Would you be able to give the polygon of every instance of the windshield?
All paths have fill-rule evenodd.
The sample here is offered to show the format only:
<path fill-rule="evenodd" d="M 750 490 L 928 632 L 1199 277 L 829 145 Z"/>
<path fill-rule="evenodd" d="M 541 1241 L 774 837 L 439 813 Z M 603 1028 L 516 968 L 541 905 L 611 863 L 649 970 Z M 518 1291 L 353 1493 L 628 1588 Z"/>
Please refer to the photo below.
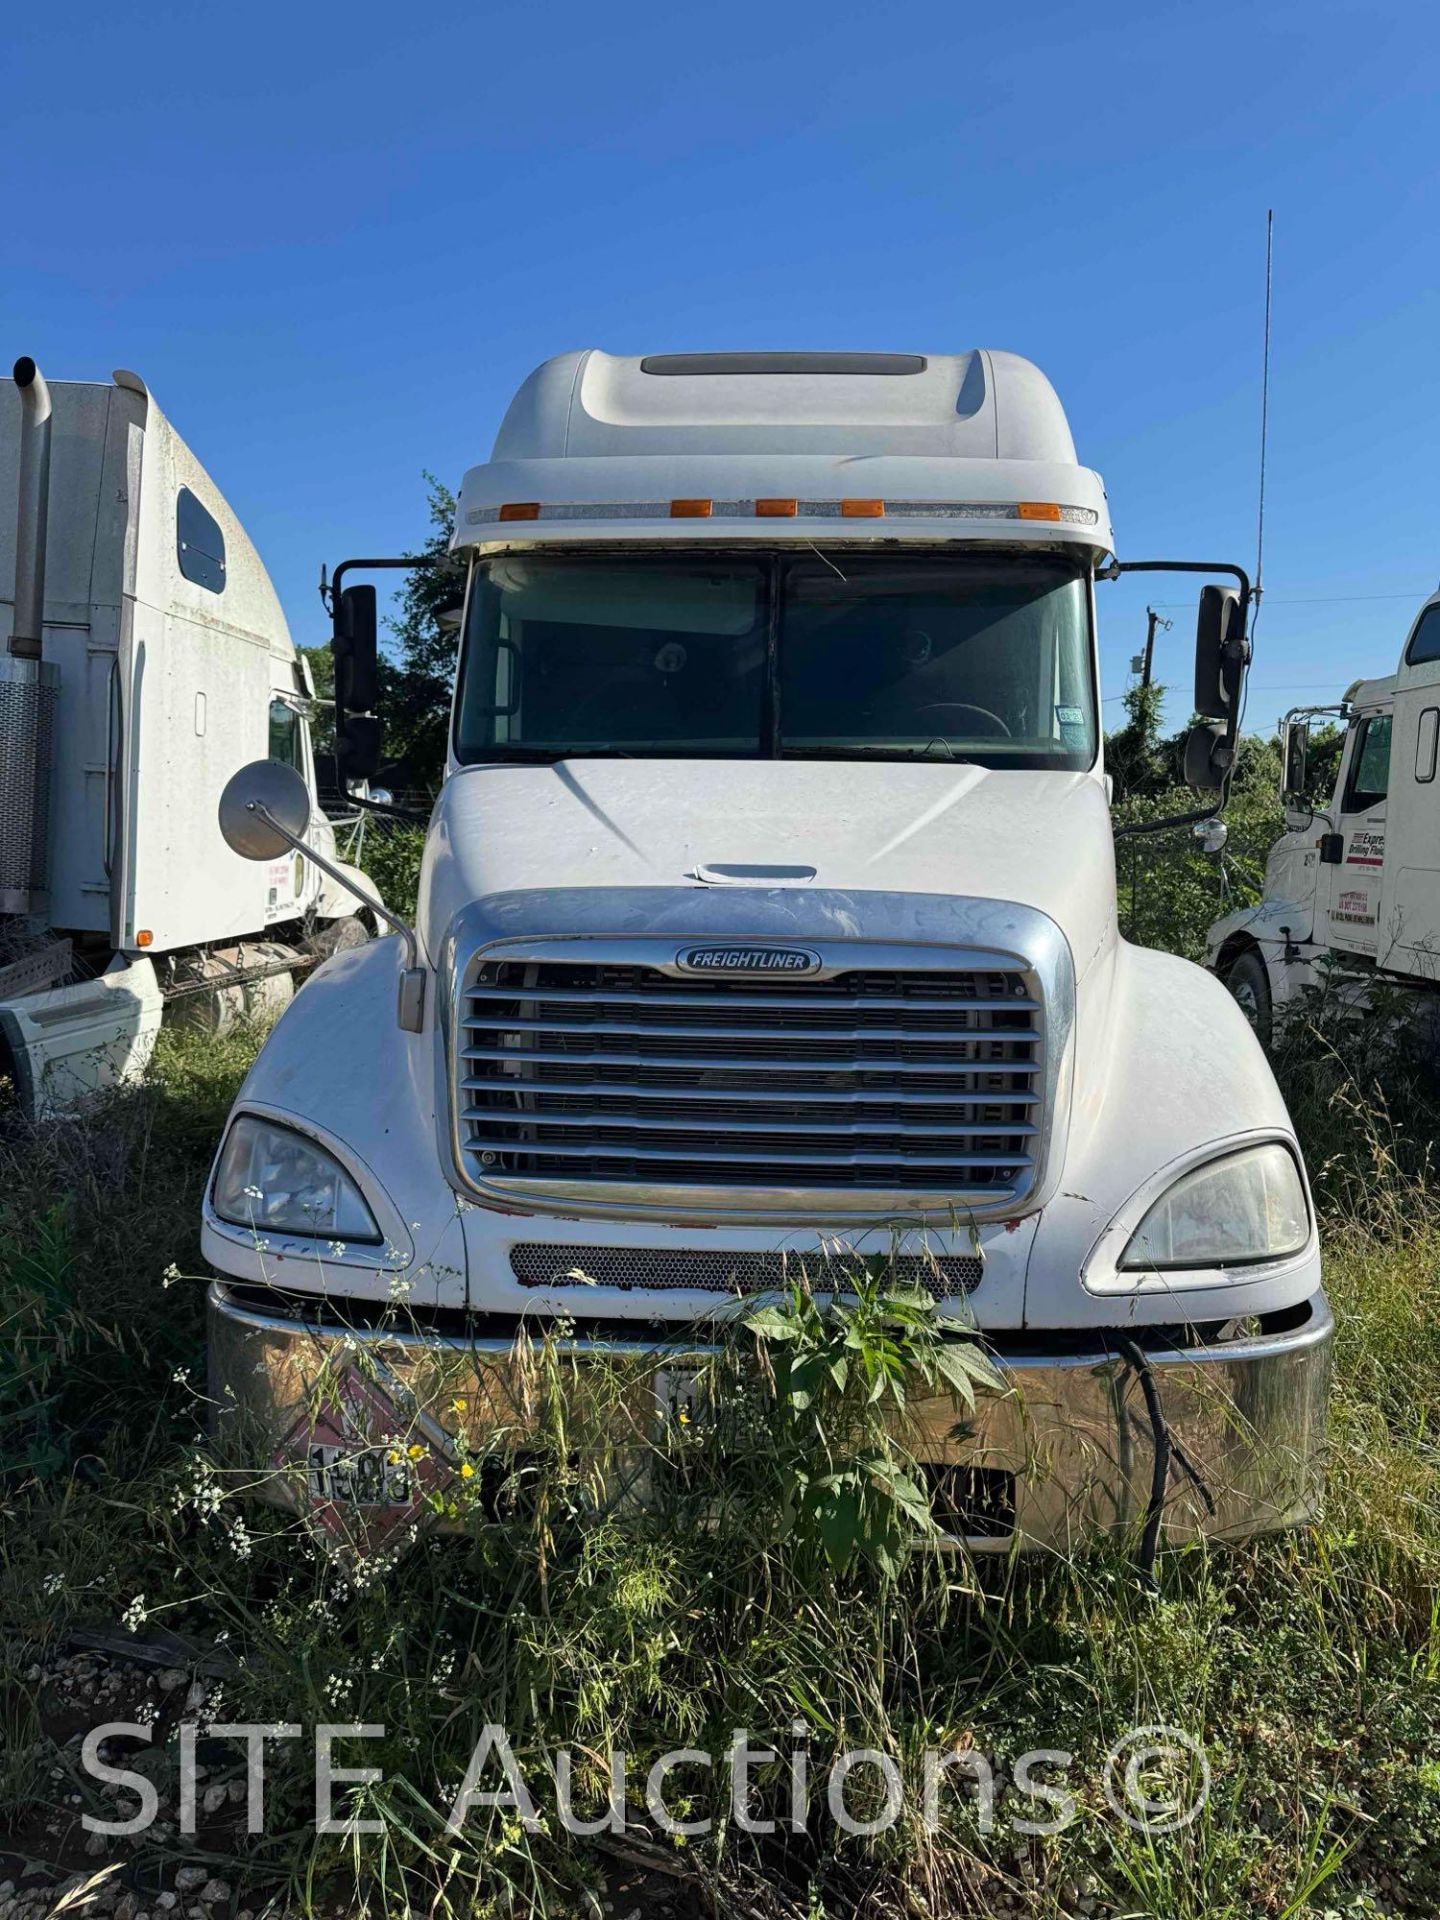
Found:
<path fill-rule="evenodd" d="M 927 758 L 962 760 L 995 767 L 1084 769 L 1095 760 L 1096 732 L 1087 581 L 1060 561 L 946 554 L 899 558 L 842 551 L 833 556 L 505 556 L 477 563 L 469 595 L 456 722 L 456 753 L 462 762 L 597 754 Z"/>

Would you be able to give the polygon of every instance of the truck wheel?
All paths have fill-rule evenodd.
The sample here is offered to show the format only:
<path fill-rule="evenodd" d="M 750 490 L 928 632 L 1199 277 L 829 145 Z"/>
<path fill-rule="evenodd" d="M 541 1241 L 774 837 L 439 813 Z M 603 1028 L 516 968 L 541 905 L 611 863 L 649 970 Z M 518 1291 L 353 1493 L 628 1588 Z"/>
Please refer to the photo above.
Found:
<path fill-rule="evenodd" d="M 370 933 L 363 920 L 356 914 L 322 924 L 302 942 L 305 950 L 323 961 L 338 953 L 363 945 L 370 939 Z"/>
<path fill-rule="evenodd" d="M 1246 949 L 1231 963 L 1224 976 L 1226 985 L 1263 1045 L 1268 1049 L 1272 1035 L 1272 1000 L 1268 973 L 1263 958 L 1253 949 Z"/>

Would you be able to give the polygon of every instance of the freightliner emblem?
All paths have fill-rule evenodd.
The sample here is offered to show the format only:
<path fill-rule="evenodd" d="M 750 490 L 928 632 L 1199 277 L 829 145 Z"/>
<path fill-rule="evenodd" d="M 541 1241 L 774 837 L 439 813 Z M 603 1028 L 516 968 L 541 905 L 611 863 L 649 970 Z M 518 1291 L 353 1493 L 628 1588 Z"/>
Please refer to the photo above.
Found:
<path fill-rule="evenodd" d="M 677 964 L 683 972 L 809 975 L 820 970 L 822 963 L 820 954 L 807 949 L 741 945 L 708 945 L 688 948 L 677 955 Z"/>

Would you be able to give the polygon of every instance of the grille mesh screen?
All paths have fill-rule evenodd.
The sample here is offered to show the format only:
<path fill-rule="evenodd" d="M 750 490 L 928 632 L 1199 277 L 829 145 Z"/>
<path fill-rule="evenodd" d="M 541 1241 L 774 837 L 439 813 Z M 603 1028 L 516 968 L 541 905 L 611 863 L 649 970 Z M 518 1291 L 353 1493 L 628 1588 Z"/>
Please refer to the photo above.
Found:
<path fill-rule="evenodd" d="M 620 1288 L 665 1291 L 688 1289 L 742 1295 L 782 1289 L 803 1270 L 816 1290 L 844 1291 L 847 1271 L 844 1260 L 776 1251 L 704 1251 L 532 1243 L 517 1243 L 509 1251 L 513 1273 L 523 1286 L 574 1289 L 591 1284 Z M 897 1287 L 927 1291 L 937 1299 L 968 1295 L 977 1287 L 983 1274 L 983 1259 L 977 1255 L 941 1255 L 907 1254 L 887 1259 L 887 1280 Z"/>

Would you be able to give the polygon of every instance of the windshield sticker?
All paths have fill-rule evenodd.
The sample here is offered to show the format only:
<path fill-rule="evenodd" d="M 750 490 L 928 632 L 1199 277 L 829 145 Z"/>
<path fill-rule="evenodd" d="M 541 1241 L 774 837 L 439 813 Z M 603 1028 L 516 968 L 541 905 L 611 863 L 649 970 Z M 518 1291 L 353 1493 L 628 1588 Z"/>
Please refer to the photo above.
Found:
<path fill-rule="evenodd" d="M 1083 709 L 1070 705 L 1056 705 L 1055 714 L 1061 740 L 1066 747 L 1083 751 L 1088 746 L 1087 731 Z"/>

